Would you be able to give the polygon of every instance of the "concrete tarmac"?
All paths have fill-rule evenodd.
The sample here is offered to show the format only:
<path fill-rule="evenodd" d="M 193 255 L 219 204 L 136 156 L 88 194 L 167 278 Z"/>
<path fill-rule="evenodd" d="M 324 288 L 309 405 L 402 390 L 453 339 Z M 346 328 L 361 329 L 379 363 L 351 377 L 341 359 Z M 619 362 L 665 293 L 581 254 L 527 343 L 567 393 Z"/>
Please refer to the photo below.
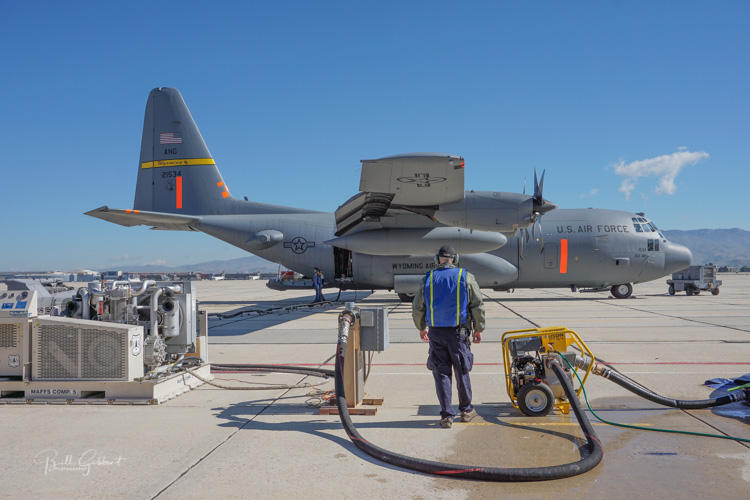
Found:
<path fill-rule="evenodd" d="M 739 441 L 623 428 L 598 423 L 587 409 L 605 451 L 602 463 L 590 472 L 564 480 L 530 483 L 495 483 L 434 477 L 390 466 L 362 453 L 349 441 L 337 416 L 320 416 L 318 410 L 322 392 L 334 389 L 332 379 L 314 389 L 228 390 L 206 385 L 158 406 L 0 405 L 3 479 L 0 498 L 60 498 L 407 498 L 411 499 L 538 498 L 750 498 L 750 445 Z M 529 418 L 511 406 L 505 387 L 500 338 L 508 330 L 563 325 L 577 332 L 598 358 L 650 389 L 670 398 L 701 399 L 725 394 L 704 386 L 705 379 L 738 377 L 750 371 L 750 275 L 722 275 L 721 295 L 668 296 L 665 280 L 636 285 L 631 299 L 614 299 L 607 293 L 579 293 L 554 289 L 486 292 L 487 327 L 482 344 L 472 346 L 476 364 L 472 373 L 474 403 L 481 418 L 442 430 L 432 376 L 424 367 L 427 351 L 411 321 L 411 309 L 390 292 L 345 292 L 340 300 L 356 300 L 360 306 L 383 306 L 389 310 L 390 348 L 374 356 L 366 393 L 385 400 L 375 416 L 352 416 L 362 436 L 380 447 L 409 456 L 472 466 L 529 467 L 577 462 L 582 435 L 574 416 L 554 412 L 544 418 Z M 211 318 L 209 325 L 209 360 L 215 363 L 265 363 L 332 367 L 341 304 L 288 309 L 312 300 L 312 291 L 274 292 L 258 281 L 198 282 L 200 309 L 229 316 L 242 310 L 276 310 L 270 313 Z M 723 408 L 685 411 L 656 405 L 594 375 L 585 385 L 592 408 L 603 419 L 640 426 L 726 435 L 750 439 L 750 406 L 738 403 Z M 235 387 L 257 387 L 267 384 L 319 383 L 321 379 L 299 375 L 215 373 L 217 384 Z"/>

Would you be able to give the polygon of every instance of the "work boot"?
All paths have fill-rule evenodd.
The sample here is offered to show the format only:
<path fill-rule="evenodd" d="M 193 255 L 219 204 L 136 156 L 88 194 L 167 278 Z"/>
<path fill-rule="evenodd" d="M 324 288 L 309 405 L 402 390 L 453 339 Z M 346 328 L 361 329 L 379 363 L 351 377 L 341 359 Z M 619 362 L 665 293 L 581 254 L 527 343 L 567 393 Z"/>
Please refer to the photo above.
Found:
<path fill-rule="evenodd" d="M 440 424 L 442 428 L 451 428 L 453 422 L 452 417 L 445 417 L 440 420 Z"/>
<path fill-rule="evenodd" d="M 477 417 L 477 413 L 475 409 L 473 409 L 469 412 L 461 412 L 461 422 L 469 422 L 476 417 Z"/>

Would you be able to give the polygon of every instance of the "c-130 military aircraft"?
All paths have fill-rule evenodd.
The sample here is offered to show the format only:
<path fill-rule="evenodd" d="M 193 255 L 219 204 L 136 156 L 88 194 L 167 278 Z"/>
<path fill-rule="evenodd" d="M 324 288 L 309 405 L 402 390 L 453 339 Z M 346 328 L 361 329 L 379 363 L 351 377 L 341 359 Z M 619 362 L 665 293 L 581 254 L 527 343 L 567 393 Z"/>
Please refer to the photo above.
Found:
<path fill-rule="evenodd" d="M 125 226 L 148 225 L 154 229 L 204 232 L 230 244 L 310 277 L 315 267 L 321 268 L 326 282 L 347 289 L 393 289 L 404 302 L 411 299 L 424 272 L 433 268 L 436 248 L 450 244 L 460 255 L 460 265 L 474 274 L 481 288 L 497 290 L 562 287 L 598 291 L 610 290 L 616 298 L 628 298 L 632 292 L 632 284 L 654 280 L 690 266 L 693 254 L 685 247 L 668 241 L 644 215 L 603 209 L 561 209 L 542 197 L 544 174 L 538 184 L 535 173 L 534 194 L 464 190 L 465 161 L 461 156 L 433 153 L 415 153 L 362 161 L 359 192 L 331 213 L 239 200 L 231 195 L 178 89 L 161 87 L 152 90 L 147 103 L 133 209 L 109 209 L 106 205 L 85 214 Z"/>

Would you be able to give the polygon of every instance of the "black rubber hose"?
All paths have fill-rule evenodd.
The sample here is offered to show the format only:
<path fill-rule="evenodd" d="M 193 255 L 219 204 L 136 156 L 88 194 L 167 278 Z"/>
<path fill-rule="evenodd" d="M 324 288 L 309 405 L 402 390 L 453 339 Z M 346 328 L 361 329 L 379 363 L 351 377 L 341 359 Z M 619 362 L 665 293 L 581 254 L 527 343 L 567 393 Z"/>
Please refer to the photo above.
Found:
<path fill-rule="evenodd" d="M 655 403 L 670 407 L 684 409 L 700 409 L 725 405 L 745 400 L 746 396 L 742 390 L 735 393 L 717 398 L 701 400 L 680 400 L 668 398 L 661 396 L 633 381 L 621 374 L 608 368 L 598 365 L 597 367 L 601 373 L 597 373 L 620 386 L 646 399 Z"/>
<path fill-rule="evenodd" d="M 334 371 L 329 369 L 307 367 L 280 365 L 248 364 L 212 364 L 210 369 L 215 370 L 233 371 L 256 372 L 271 372 L 290 373 L 313 376 L 324 377 L 334 377 Z"/>
<path fill-rule="evenodd" d="M 560 380 L 572 406 L 587 442 L 584 448 L 586 456 L 574 463 L 553 466 L 525 468 L 480 467 L 443 463 L 415 458 L 395 453 L 376 446 L 363 438 L 354 427 L 347 408 L 343 380 L 343 368 L 346 349 L 347 335 L 340 332 L 335 365 L 335 388 L 338 408 L 341 421 L 350 439 L 360 450 L 381 461 L 403 468 L 445 477 L 491 481 L 516 482 L 551 480 L 565 478 L 581 474 L 594 468 L 601 462 L 603 455 L 602 447 L 578 400 L 577 396 L 567 376 L 560 365 L 556 361 L 549 364 Z"/>

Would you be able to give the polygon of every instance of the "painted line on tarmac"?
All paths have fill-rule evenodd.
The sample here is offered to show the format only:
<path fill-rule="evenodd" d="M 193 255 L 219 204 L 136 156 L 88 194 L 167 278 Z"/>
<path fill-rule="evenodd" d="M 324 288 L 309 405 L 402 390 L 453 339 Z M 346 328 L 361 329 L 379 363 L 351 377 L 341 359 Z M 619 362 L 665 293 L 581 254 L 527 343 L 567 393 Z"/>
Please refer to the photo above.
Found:
<path fill-rule="evenodd" d="M 750 361 L 744 362 L 613 362 L 602 362 L 601 364 L 608 366 L 635 365 L 662 366 L 670 365 L 683 366 L 726 366 L 745 365 L 750 366 Z M 278 364 L 269 364 L 269 366 L 334 366 L 334 363 L 280 363 Z M 424 366 L 425 363 L 372 363 L 371 366 L 376 366 L 380 367 L 389 366 Z M 473 366 L 503 366 L 503 363 L 474 363 Z"/>
<path fill-rule="evenodd" d="M 564 426 L 572 426 L 579 427 L 578 422 L 570 422 L 566 423 L 560 422 L 552 422 L 546 423 L 542 422 L 538 423 L 515 423 L 503 422 L 504 425 L 523 427 L 528 427 L 535 426 L 533 427 Z M 463 425 L 496 426 L 499 424 L 488 422 L 453 422 L 457 425 Z M 630 423 L 626 425 L 653 427 L 654 424 L 649 423 Z M 599 426 L 610 425 L 600 422 L 595 422 L 591 425 Z"/>
<path fill-rule="evenodd" d="M 641 374 L 654 374 L 663 375 L 668 374 L 685 375 L 689 375 L 693 374 L 698 375 L 710 375 L 714 376 L 725 375 L 735 375 L 737 372 L 696 371 L 642 371 L 624 371 L 620 373 L 632 375 Z M 375 372 L 376 375 L 392 375 L 396 376 L 413 375 L 432 375 L 432 371 L 426 370 L 423 372 Z M 505 377 L 505 372 L 486 372 L 472 371 L 470 375 L 474 376 L 489 375 Z"/>

